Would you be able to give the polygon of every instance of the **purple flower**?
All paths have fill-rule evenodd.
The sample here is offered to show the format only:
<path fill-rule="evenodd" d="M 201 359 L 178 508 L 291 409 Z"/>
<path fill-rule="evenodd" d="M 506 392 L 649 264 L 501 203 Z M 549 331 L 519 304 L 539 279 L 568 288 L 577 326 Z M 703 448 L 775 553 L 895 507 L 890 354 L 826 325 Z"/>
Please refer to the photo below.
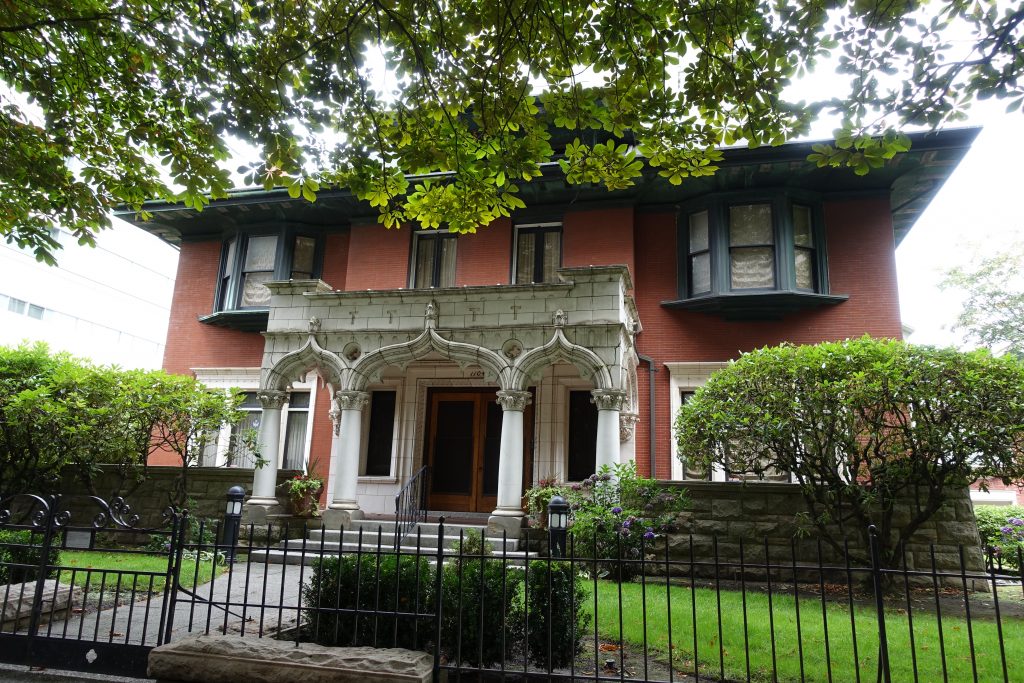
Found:
<path fill-rule="evenodd" d="M 1000 530 L 1002 534 L 1011 534 L 1013 531 L 1011 527 L 1007 526 L 1003 526 Z"/>
<path fill-rule="evenodd" d="M 582 488 L 580 484 L 576 483 L 571 485 L 571 489 L 574 491 L 580 491 Z"/>
<path fill-rule="evenodd" d="M 648 529 L 644 535 L 644 539 L 651 540 L 655 539 L 655 534 L 653 530 L 652 529 Z"/>
<path fill-rule="evenodd" d="M 628 519 L 623 522 L 622 526 L 626 529 L 630 528 L 632 524 L 632 519 Z"/>
<path fill-rule="evenodd" d="M 1010 525 L 1017 526 L 1024 526 L 1024 520 L 1023 520 L 1019 518 L 1010 518 L 1008 521 Z"/>
<path fill-rule="evenodd" d="M 617 506 L 612 508 L 611 512 L 616 515 L 621 514 L 622 510 L 622 508 Z"/>

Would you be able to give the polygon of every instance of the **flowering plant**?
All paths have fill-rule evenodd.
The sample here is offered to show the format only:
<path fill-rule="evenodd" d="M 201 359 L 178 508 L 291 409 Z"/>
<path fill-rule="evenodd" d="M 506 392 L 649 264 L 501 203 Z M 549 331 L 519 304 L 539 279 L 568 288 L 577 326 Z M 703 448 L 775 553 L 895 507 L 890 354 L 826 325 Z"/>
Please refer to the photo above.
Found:
<path fill-rule="evenodd" d="M 318 512 L 318 498 L 325 485 L 324 479 L 313 471 L 315 465 L 311 463 L 307 469 L 306 473 L 298 474 L 284 483 L 282 487 L 291 500 L 293 512 L 301 516 L 316 516 Z"/>
<path fill-rule="evenodd" d="M 552 496 L 557 494 L 565 497 L 570 506 L 570 527 L 574 554 L 579 557 L 592 557 L 614 559 L 635 560 L 652 548 L 657 538 L 674 529 L 676 515 L 688 505 L 688 499 L 684 490 L 668 488 L 656 480 L 639 477 L 634 462 L 603 467 L 596 473 L 580 482 L 569 485 L 558 485 L 546 481 L 547 486 L 533 488 L 527 494 L 533 526 L 546 526 L 546 516 L 541 515 L 540 503 L 545 506 Z M 634 563 L 610 562 L 598 564 L 595 569 L 601 575 L 616 580 L 624 581 L 639 573 L 640 567 Z"/>

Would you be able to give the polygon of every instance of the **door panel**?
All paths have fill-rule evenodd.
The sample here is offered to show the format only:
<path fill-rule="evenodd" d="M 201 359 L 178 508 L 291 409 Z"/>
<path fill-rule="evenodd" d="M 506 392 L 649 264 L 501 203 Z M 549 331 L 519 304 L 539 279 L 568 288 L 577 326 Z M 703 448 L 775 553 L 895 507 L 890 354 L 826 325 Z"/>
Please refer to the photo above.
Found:
<path fill-rule="evenodd" d="M 431 465 L 429 507 L 433 510 L 489 512 L 497 506 L 497 497 L 502 410 L 496 401 L 496 389 L 432 389 L 428 395 L 427 437 L 425 459 Z M 524 489 L 528 486 L 531 469 L 533 412 L 531 405 L 524 415 Z"/>

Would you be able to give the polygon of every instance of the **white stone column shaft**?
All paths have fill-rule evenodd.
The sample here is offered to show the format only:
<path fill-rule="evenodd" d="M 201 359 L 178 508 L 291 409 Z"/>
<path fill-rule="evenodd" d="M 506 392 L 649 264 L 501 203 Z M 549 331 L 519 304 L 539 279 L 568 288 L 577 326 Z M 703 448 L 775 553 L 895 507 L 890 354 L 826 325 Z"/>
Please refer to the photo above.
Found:
<path fill-rule="evenodd" d="M 496 516 L 523 517 L 522 504 L 524 436 L 524 409 L 532 401 L 532 395 L 527 391 L 500 390 L 497 399 L 503 410 L 499 454 L 499 461 L 497 507 L 492 514 Z"/>
<path fill-rule="evenodd" d="M 625 391 L 617 390 L 592 390 L 593 401 L 598 409 L 596 448 L 596 461 L 595 466 L 598 471 L 604 465 L 611 467 L 619 462 L 620 450 L 620 434 L 619 413 L 626 397 Z"/>
<path fill-rule="evenodd" d="M 279 503 L 276 498 L 277 475 L 280 456 L 280 429 L 282 408 L 287 396 L 285 391 L 261 391 L 257 395 L 262 407 L 258 442 L 261 459 L 265 461 L 264 465 L 254 470 L 253 494 L 249 501 L 250 505 L 275 506 Z"/>
<path fill-rule="evenodd" d="M 335 395 L 336 408 L 340 412 L 339 423 L 339 433 L 334 436 L 332 442 L 332 460 L 337 462 L 337 468 L 334 477 L 334 490 L 333 499 L 329 507 L 336 510 L 358 510 L 357 487 L 361 442 L 362 412 L 368 403 L 370 395 L 366 392 L 354 391 L 338 391 Z M 337 455 L 336 460 L 333 456 L 336 451 Z"/>

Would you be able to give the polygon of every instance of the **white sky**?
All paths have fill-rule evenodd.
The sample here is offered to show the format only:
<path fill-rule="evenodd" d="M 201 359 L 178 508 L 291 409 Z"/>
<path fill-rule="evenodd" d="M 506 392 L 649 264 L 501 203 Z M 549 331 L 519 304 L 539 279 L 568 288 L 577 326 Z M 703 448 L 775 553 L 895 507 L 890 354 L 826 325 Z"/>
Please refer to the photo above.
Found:
<path fill-rule="evenodd" d="M 969 124 L 985 126 L 968 153 L 897 250 L 901 310 L 904 323 L 915 329 L 907 339 L 915 343 L 945 345 L 957 343 L 959 336 L 950 330 L 960 310 L 960 297 L 954 292 L 938 290 L 944 272 L 953 267 L 975 263 L 979 256 L 995 253 L 1024 238 L 1024 213 L 1021 209 L 1022 184 L 1018 161 L 1024 157 L 1024 117 L 1021 113 L 1005 114 L 1002 102 L 982 102 L 975 105 Z"/>

